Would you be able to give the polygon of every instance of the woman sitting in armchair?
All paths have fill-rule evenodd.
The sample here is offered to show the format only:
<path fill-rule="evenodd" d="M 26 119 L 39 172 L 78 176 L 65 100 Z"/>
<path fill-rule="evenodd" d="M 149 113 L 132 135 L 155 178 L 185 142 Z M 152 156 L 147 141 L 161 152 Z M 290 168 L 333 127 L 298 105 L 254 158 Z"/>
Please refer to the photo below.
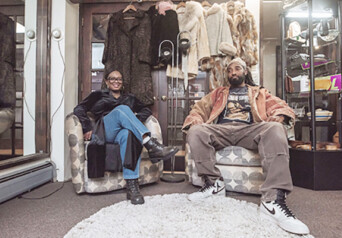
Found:
<path fill-rule="evenodd" d="M 91 112 L 95 117 L 95 121 L 103 120 L 106 142 L 111 143 L 118 143 L 120 146 L 120 154 L 123 166 L 123 176 L 127 183 L 127 198 L 133 204 L 144 204 L 144 199 L 140 192 L 138 182 L 140 162 L 140 154 L 138 155 L 136 167 L 132 170 L 124 167 L 124 162 L 127 156 L 127 150 L 133 150 L 136 148 L 127 148 L 127 140 L 131 132 L 136 138 L 147 150 L 151 161 L 155 163 L 161 160 L 167 160 L 177 153 L 178 149 L 174 147 L 168 147 L 161 144 L 154 138 L 150 138 L 150 133 L 143 123 L 152 113 L 150 109 L 144 106 L 134 95 L 130 94 L 122 93 L 123 80 L 120 72 L 116 71 L 112 71 L 106 78 L 105 82 L 107 86 L 107 89 L 93 92 L 87 97 L 74 109 L 74 113 L 79 119 L 82 125 L 85 140 L 90 140 L 94 138 L 93 131 L 95 131 L 86 112 Z"/>

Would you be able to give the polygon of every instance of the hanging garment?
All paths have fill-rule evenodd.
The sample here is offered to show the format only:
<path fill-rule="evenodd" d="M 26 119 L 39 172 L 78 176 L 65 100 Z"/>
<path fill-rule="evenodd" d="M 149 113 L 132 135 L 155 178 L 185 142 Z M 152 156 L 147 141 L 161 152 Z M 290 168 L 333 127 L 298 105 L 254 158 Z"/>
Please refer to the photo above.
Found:
<path fill-rule="evenodd" d="M 153 5 L 147 12 L 151 19 L 151 24 L 152 28 L 151 33 L 151 44 L 152 50 L 151 65 L 155 68 L 160 68 L 172 63 L 172 57 L 170 57 L 166 60 L 162 60 L 162 59 L 158 57 L 159 53 L 159 46 L 161 42 L 165 40 L 169 40 L 173 43 L 174 47 L 174 52 L 173 50 L 174 58 L 174 62 L 176 65 L 177 48 L 176 50 L 177 44 L 177 36 L 179 32 L 179 28 L 177 14 L 174 10 L 165 10 L 165 15 L 159 14 L 157 9 Z M 161 47 L 161 50 L 168 48 L 172 50 L 172 45 L 168 42 L 164 42 Z"/>
<path fill-rule="evenodd" d="M 14 109 L 15 105 L 16 98 L 15 83 L 15 79 L 14 75 L 13 68 L 9 63 L 0 61 L 0 109 L 5 108 L 9 108 Z"/>
<path fill-rule="evenodd" d="M 153 91 L 150 65 L 151 61 L 151 24 L 150 17 L 142 10 L 138 9 L 137 11 L 130 10 L 124 13 L 120 11 L 113 14 L 109 21 L 105 45 L 102 62 L 105 66 L 105 76 L 114 70 L 119 71 L 123 77 L 123 81 L 124 91 L 134 94 L 136 97 L 146 105 L 153 105 Z"/>
<path fill-rule="evenodd" d="M 198 67 L 199 61 L 210 57 L 210 51 L 209 47 L 207 31 L 203 14 L 203 10 L 201 4 L 193 1 L 188 1 L 190 2 L 186 2 L 185 7 L 181 7 L 176 10 L 178 17 L 179 28 L 180 32 L 184 31 L 188 31 L 190 35 L 191 46 L 189 50 L 188 62 L 187 67 L 189 79 L 196 77 L 198 73 Z M 172 75 L 176 77 L 178 71 L 178 78 L 184 78 L 183 71 L 182 73 L 181 66 L 177 71 L 177 67 L 173 68 L 168 64 L 167 71 L 167 76 L 171 77 Z M 183 36 L 188 39 L 189 34 L 182 34 L 181 39 Z"/>
<path fill-rule="evenodd" d="M 236 53 L 236 48 L 234 47 L 230 29 L 227 19 L 227 13 L 215 2 L 210 8 L 203 8 L 204 16 L 207 30 L 210 53 L 211 56 L 223 56 L 227 55 L 234 56 Z"/>
<path fill-rule="evenodd" d="M 230 86 L 228 80 L 226 68 L 228 64 L 231 60 L 231 56 L 226 56 L 222 57 L 213 57 L 211 69 L 209 77 L 209 90 L 211 91 L 219 87 L 226 86 Z"/>
<path fill-rule="evenodd" d="M 15 79 L 13 69 L 15 66 L 15 28 L 14 21 L 9 18 L 1 13 L 0 14 L 0 109 L 7 108 L 14 109 L 15 105 Z"/>
<path fill-rule="evenodd" d="M 166 11 L 171 10 L 173 10 L 173 4 L 171 0 L 169 1 L 158 1 L 156 4 L 156 9 L 157 9 L 159 14 L 162 15 L 166 15 Z"/>
<path fill-rule="evenodd" d="M 236 55 L 244 60 L 248 66 L 252 66 L 258 64 L 258 35 L 256 26 L 256 22 L 253 15 L 244 5 L 244 4 L 238 1 L 229 1 L 229 2 L 221 4 L 221 6 L 228 14 L 227 18 L 228 22 L 231 27 L 233 41 L 237 51 Z"/>
<path fill-rule="evenodd" d="M 15 28 L 14 21 L 8 17 L 1 13 L 0 14 L 0 61 L 8 63 L 13 67 L 15 67 Z"/>

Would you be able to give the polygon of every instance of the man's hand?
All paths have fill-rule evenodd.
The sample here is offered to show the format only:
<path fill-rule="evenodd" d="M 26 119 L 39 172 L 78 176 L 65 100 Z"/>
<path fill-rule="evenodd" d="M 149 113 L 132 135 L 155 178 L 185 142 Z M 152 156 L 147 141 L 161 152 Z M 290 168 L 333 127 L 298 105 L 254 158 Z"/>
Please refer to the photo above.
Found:
<path fill-rule="evenodd" d="M 270 119 L 267 121 L 271 122 L 272 121 L 282 123 L 284 122 L 285 117 L 281 115 L 277 116 L 273 116 L 268 118 Z"/>
<path fill-rule="evenodd" d="M 89 132 L 84 133 L 84 140 L 90 140 L 91 139 L 92 131 L 87 131 Z"/>

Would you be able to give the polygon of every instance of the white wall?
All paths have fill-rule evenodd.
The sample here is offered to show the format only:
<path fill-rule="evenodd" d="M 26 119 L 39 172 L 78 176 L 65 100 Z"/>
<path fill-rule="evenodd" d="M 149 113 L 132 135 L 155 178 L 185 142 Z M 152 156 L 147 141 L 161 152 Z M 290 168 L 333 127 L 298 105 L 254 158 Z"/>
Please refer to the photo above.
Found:
<path fill-rule="evenodd" d="M 68 3 L 66 7 L 66 23 L 67 21 L 66 30 L 66 46 L 65 44 L 66 52 L 66 66 L 66 75 L 65 88 L 68 89 L 67 94 L 65 96 L 65 116 L 71 112 L 78 102 L 78 64 L 79 44 L 78 46 L 79 38 L 79 5 L 73 4 Z M 64 178 L 67 179 L 71 178 L 71 162 L 69 158 L 69 153 L 68 138 L 64 132 L 65 141 L 64 139 L 64 160 L 65 162 L 64 167 L 65 171 L 64 174 Z"/>
<path fill-rule="evenodd" d="M 63 181 L 71 177 L 70 165 L 68 153 L 67 140 L 65 133 L 65 116 L 72 111 L 72 108 L 77 104 L 77 91 L 78 59 L 78 26 L 79 6 L 71 3 L 65 0 L 52 0 L 52 7 L 51 31 L 59 30 L 61 34 L 61 38 L 59 40 L 52 37 L 51 42 L 51 128 L 51 159 L 56 164 L 58 181 Z"/>
<path fill-rule="evenodd" d="M 256 24 L 258 35 L 258 43 L 260 42 L 260 1 L 258 0 L 246 0 L 245 3 L 246 8 L 252 13 L 256 22 Z M 256 84 L 259 84 L 260 82 L 260 76 L 259 63 L 251 68 L 251 72 L 254 80 Z M 259 45 L 261 44 L 257 44 L 259 49 Z M 260 59 L 260 55 L 259 55 L 259 59 Z M 259 51 L 258 50 L 258 55 L 259 53 Z"/>
<path fill-rule="evenodd" d="M 24 101 L 23 122 L 24 126 L 23 133 L 23 150 L 24 155 L 35 153 L 35 118 L 36 88 L 36 40 L 30 40 L 25 36 L 24 49 L 24 57 L 25 61 L 24 70 Z M 25 31 L 32 30 L 36 33 L 36 29 L 37 23 L 36 19 L 37 13 L 37 0 L 25 0 Z"/>
<path fill-rule="evenodd" d="M 278 45 L 278 41 L 270 40 L 268 41 L 264 41 L 263 44 L 262 55 L 263 53 L 263 86 L 267 89 L 274 95 L 276 95 L 276 46 Z"/>
<path fill-rule="evenodd" d="M 263 0 L 262 4 L 263 13 L 262 17 L 263 21 L 261 24 L 264 31 L 262 35 L 263 39 L 261 53 L 263 56 L 263 84 L 274 96 L 276 93 L 276 83 L 277 79 L 276 70 L 276 47 L 282 43 L 280 38 L 281 34 L 281 29 L 279 16 L 283 11 L 282 7 L 283 3 L 280 1 Z"/>

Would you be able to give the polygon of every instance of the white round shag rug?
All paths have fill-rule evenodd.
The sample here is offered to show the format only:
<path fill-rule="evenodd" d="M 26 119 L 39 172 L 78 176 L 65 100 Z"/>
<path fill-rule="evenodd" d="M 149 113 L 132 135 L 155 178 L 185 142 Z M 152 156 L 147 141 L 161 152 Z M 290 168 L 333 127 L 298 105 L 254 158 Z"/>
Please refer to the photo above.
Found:
<path fill-rule="evenodd" d="M 187 237 L 191 238 L 198 237 L 236 237 L 241 238 L 250 237 L 257 238 L 273 237 L 271 238 L 302 237 L 284 231 L 276 225 L 259 217 L 258 205 L 225 197 L 213 197 L 197 202 L 192 202 L 186 199 L 188 194 L 171 194 L 167 195 L 158 195 L 145 197 L 145 204 L 141 205 L 133 205 L 128 201 L 123 201 L 113 205 L 106 207 L 79 223 L 66 234 L 64 238 L 73 238 L 78 237 L 87 238 L 102 237 L 100 238 L 113 237 L 118 238 L 125 237 L 129 238 L 140 237 L 158 237 L 162 238 L 173 237 Z M 309 235 L 307 237 L 313 237 Z"/>

